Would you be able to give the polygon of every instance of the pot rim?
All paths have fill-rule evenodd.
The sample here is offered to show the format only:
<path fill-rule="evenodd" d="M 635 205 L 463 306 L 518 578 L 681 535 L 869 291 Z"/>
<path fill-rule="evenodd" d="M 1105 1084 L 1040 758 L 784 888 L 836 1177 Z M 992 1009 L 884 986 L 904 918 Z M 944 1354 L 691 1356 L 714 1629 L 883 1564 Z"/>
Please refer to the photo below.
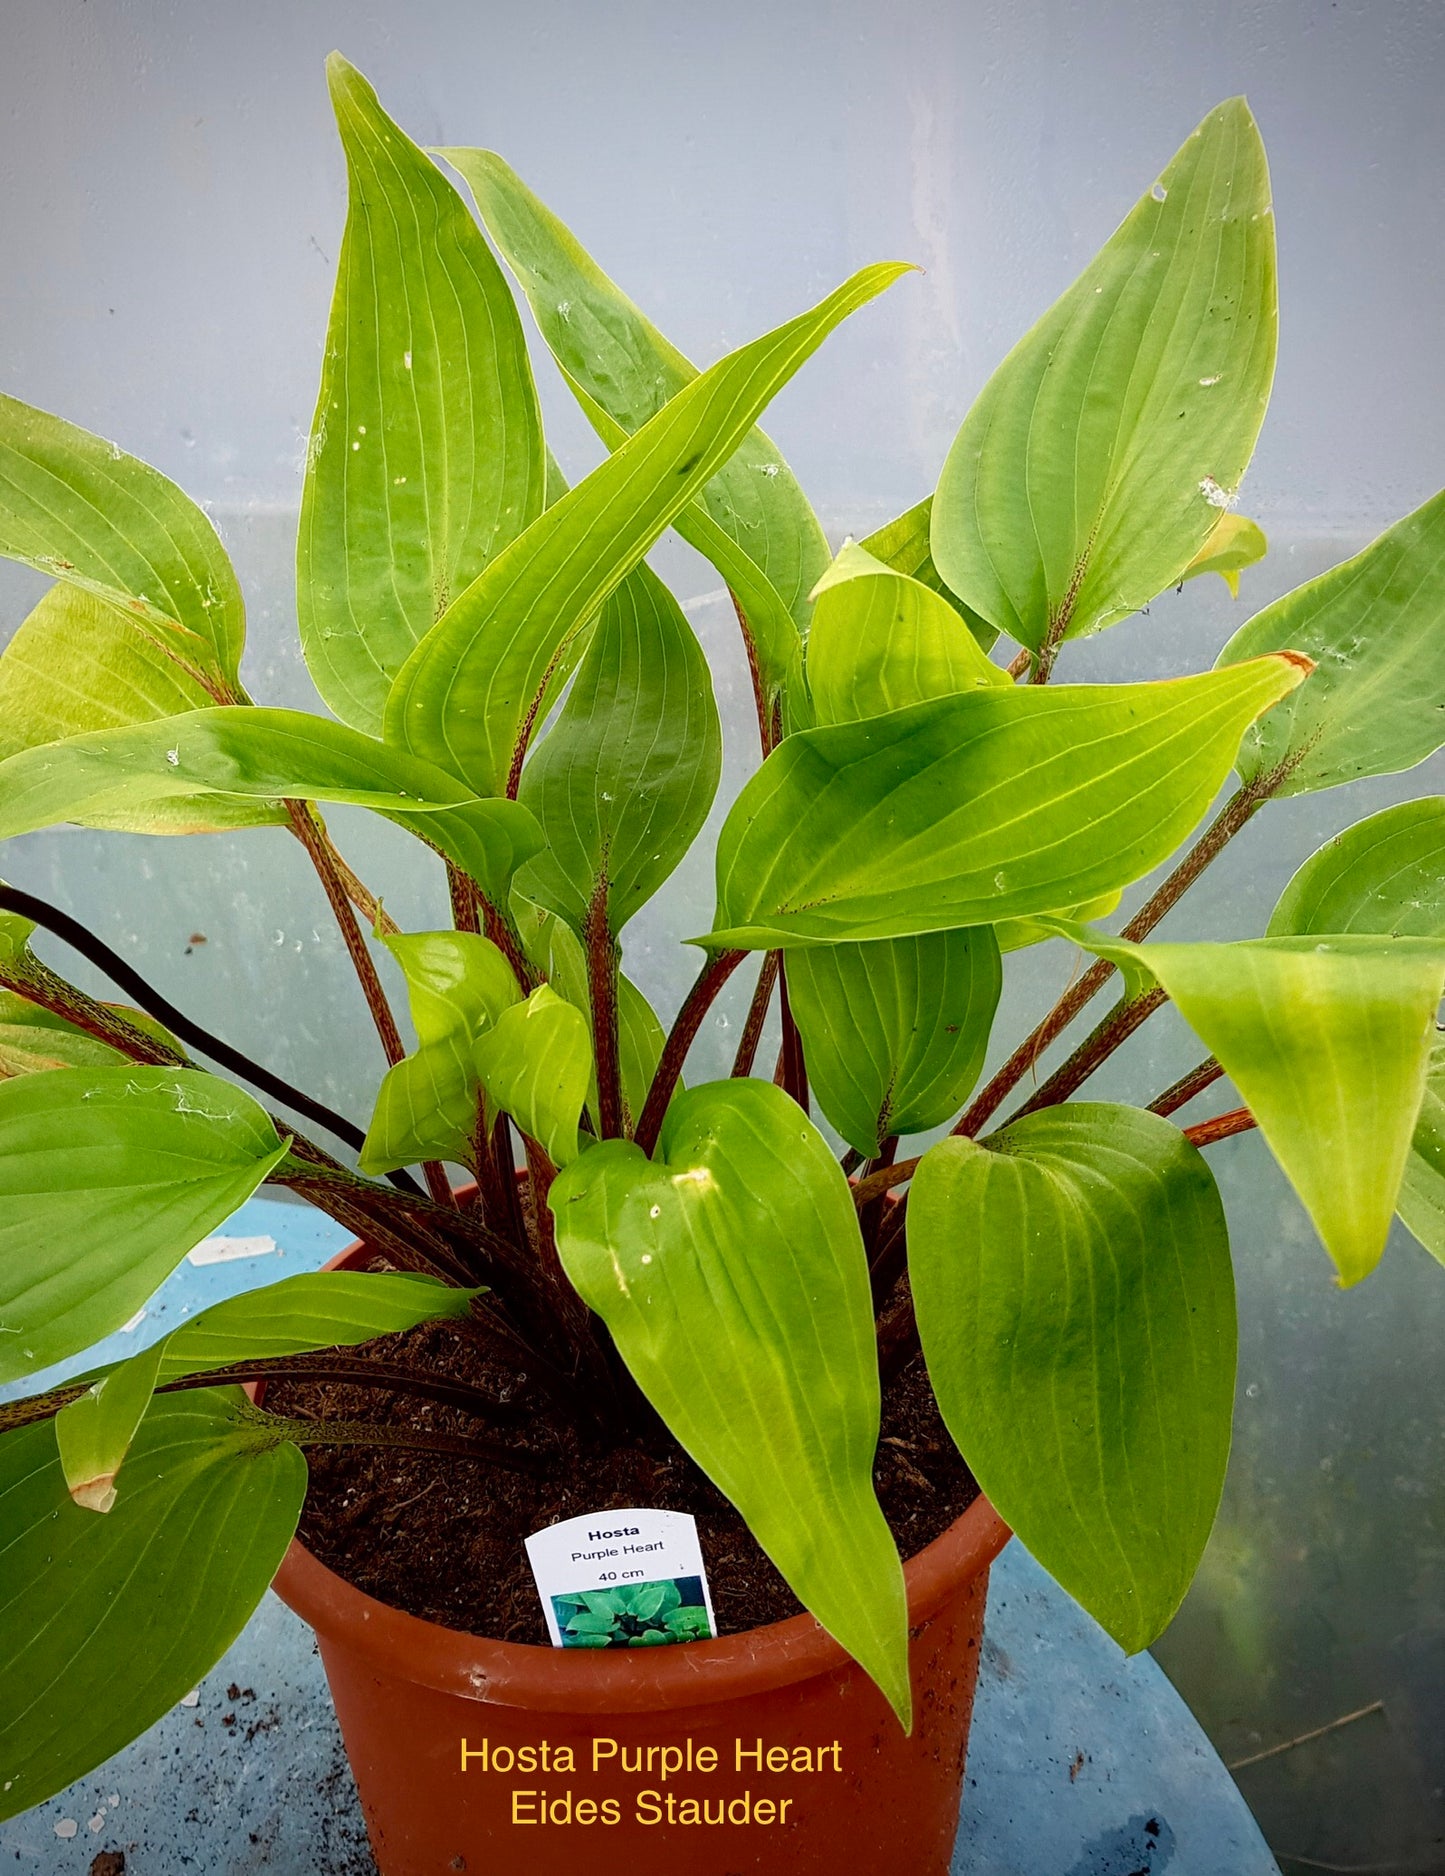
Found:
<path fill-rule="evenodd" d="M 733 1635 L 671 1648 L 640 1651 L 567 1650 L 482 1637 L 403 1612 L 366 1594 L 329 1568 L 294 1537 L 272 1583 L 275 1593 L 323 1639 L 360 1656 L 379 1674 L 412 1682 L 438 1693 L 514 1707 L 581 1714 L 629 1713 L 699 1706 L 759 1694 L 851 1665 L 851 1656 L 807 1613 Z M 987 1570 L 1012 1533 L 982 1493 L 949 1528 L 903 1565 L 911 1628 L 931 1621 L 958 1590 Z M 359 1240 L 328 1262 L 328 1270 L 342 1265 L 365 1249 Z"/>

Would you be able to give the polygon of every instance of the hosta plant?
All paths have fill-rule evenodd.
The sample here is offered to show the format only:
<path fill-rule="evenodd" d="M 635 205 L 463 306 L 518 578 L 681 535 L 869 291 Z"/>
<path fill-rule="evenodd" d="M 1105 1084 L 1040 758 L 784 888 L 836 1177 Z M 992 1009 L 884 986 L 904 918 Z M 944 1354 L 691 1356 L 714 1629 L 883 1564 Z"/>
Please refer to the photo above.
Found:
<path fill-rule="evenodd" d="M 300 638 L 325 713 L 266 707 L 243 686 L 243 597 L 206 516 L 157 471 L 55 415 L 0 402 L 0 550 L 55 580 L 0 658 L 0 838 L 72 821 L 130 838 L 252 828 L 256 868 L 281 839 L 299 840 L 340 923 L 379 1042 L 377 1101 L 364 1131 L 258 1065 L 265 1013 L 237 1010 L 224 1039 L 199 1031 L 75 921 L 13 887 L 0 902 L 0 1380 L 23 1384 L 0 1439 L 0 1810 L 24 1809 L 95 1764 L 178 1700 L 246 1622 L 298 1524 L 311 1445 L 426 1435 L 266 1411 L 236 1384 L 280 1373 L 438 1394 L 476 1417 L 456 1451 L 537 1463 L 529 1431 L 566 1423 L 595 1447 L 673 1437 L 730 1499 L 795 1593 L 910 1719 L 904 1577 L 871 1478 L 883 1385 L 922 1361 L 944 1422 L 985 1492 L 1039 1560 L 1131 1651 L 1161 1632 L 1190 1583 L 1218 1506 L 1229 1444 L 1237 1333 L 1228 1231 L 1203 1146 L 1258 1126 L 1348 1286 L 1370 1273 L 1396 1210 L 1429 1250 L 1445 1255 L 1445 1061 L 1430 1049 L 1445 972 L 1445 801 L 1423 798 L 1359 821 L 1285 882 L 1266 931 L 1238 944 L 1151 936 L 1208 863 L 1278 800 L 1413 766 L 1445 740 L 1445 496 L 1426 503 L 1357 556 L 1250 618 L 1211 667 L 1148 683 L 1093 683 L 1086 639 L 1193 575 L 1240 576 L 1265 542 L 1233 506 L 1269 397 L 1276 338 L 1274 233 L 1263 147 L 1242 101 L 1210 113 L 1076 283 L 1004 360 L 963 422 L 931 498 L 836 553 L 759 418 L 834 327 L 906 280 L 906 265 L 866 266 L 813 308 L 699 371 L 654 327 L 500 158 L 479 149 L 419 150 L 339 57 L 330 81 L 349 177 L 349 210 L 302 493 L 297 565 Z M 753 682 L 757 766 L 721 825 L 711 926 L 674 931 L 698 956 L 696 981 L 667 1027 L 620 968 L 623 934 L 700 834 L 719 784 L 721 732 L 707 661 L 647 554 L 670 527 L 710 560 L 733 595 Z M 210 1309 L 127 1360 L 56 1389 L 44 1373 L 128 1321 L 185 1254 L 263 1182 L 301 1194 L 367 1239 L 386 1269 L 294 1277 Z M 362 840 L 343 859 L 324 820 L 334 802 L 394 821 L 435 853 L 435 928 L 403 932 L 384 911 Z M 1167 1001 L 1200 1038 L 1200 1067 L 1133 1106 L 1088 1098 L 1092 1073 Z M 527 1376 L 522 1413 L 371 1346 L 441 1315 Z M 1010 1053 L 991 1030 L 1011 952 L 1061 937 L 1084 954 L 1069 992 Z M 570 488 L 546 449 L 522 312 L 503 267 L 606 451 Z M 683 1086 L 689 1044 L 735 971 L 755 985 L 730 1077 Z M 110 973 L 119 1001 L 85 995 L 31 949 L 37 925 Z M 689 1624 L 590 1605 L 574 1619 L 668 1641 Z M 1040 1057 L 1107 986 L 1113 1007 L 1043 1075 Z M 1190 1127 L 1180 1113 L 1220 1076 L 1239 1104 Z M 783 1038 L 776 1068 L 758 1052 L 771 1004 Z M 410 1048 L 383 985 L 406 983 Z"/>

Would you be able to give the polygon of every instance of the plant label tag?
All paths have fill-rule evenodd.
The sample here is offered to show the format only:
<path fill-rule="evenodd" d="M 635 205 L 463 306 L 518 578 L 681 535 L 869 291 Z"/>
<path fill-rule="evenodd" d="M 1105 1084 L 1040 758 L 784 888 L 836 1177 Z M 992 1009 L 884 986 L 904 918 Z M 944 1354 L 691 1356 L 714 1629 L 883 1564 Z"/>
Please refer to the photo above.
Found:
<path fill-rule="evenodd" d="M 717 1632 L 695 1519 L 689 1514 L 662 1509 L 613 1509 L 560 1522 L 526 1538 L 525 1545 L 553 1647 L 593 1649 L 653 1646 L 713 1638 Z"/>

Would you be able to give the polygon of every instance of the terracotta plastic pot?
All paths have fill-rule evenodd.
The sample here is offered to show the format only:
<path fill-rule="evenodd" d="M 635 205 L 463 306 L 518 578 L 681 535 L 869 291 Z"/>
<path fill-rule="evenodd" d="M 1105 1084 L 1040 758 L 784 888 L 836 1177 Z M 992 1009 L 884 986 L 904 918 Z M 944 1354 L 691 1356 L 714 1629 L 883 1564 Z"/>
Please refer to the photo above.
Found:
<path fill-rule="evenodd" d="M 770 1869 L 808 1876 L 945 1876 L 955 1839 L 989 1568 L 1009 1531 L 984 1498 L 906 1565 L 916 1730 L 906 1738 L 876 1688 L 809 1615 L 709 1642 L 633 1651 L 579 1652 L 491 1641 L 420 1620 L 366 1596 L 293 1542 L 274 1583 L 283 1600 L 316 1632 L 381 1876 L 545 1876 L 554 1871 L 572 1876 L 732 1876 Z"/>

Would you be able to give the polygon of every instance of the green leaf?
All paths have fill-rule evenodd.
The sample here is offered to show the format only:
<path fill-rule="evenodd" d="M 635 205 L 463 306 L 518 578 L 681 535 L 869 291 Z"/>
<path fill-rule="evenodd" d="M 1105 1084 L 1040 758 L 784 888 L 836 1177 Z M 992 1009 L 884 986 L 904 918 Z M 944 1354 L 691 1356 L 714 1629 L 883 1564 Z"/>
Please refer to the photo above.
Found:
<path fill-rule="evenodd" d="M 867 1267 L 848 1184 L 822 1137 L 792 1100 L 769 1083 L 742 1078 L 705 1085 L 673 1099 L 652 1161 L 630 1142 L 601 1142 L 560 1175 L 549 1193 L 563 1266 L 584 1299 L 606 1322 L 629 1369 L 680 1443 L 730 1499 L 800 1600 L 876 1681 L 907 1727 L 910 1713 L 905 1594 L 897 1551 L 874 1494 L 871 1473 L 879 1426 L 879 1383 Z"/>
<path fill-rule="evenodd" d="M 116 1477 L 158 1386 L 236 1363 L 363 1343 L 445 1317 L 464 1317 L 480 1290 L 449 1287 L 422 1275 L 339 1272 L 304 1273 L 220 1302 L 129 1359 L 112 1367 L 55 1417 L 56 1435 L 68 1488 L 77 1505 L 108 1514 L 117 1502 Z"/>
<path fill-rule="evenodd" d="M 1445 662 L 1439 650 L 1445 627 L 1445 494 L 1443 490 L 1353 558 L 1266 607 L 1235 634 L 1219 656 L 1222 667 L 1285 645 L 1313 659 L 1318 667 L 1309 687 L 1246 735 L 1237 767 L 1246 784 L 1271 776 L 1275 796 L 1301 795 L 1362 777 L 1410 769 L 1445 742 Z"/>
<path fill-rule="evenodd" d="M 1002 981 L 998 947 L 988 926 L 861 944 L 839 944 L 794 950 L 786 965 L 790 1005 L 803 1039 L 810 1084 L 824 1113 L 851 1146 L 871 1158 L 889 1136 L 921 1132 L 950 1118 L 965 1100 L 981 1070 Z"/>
<path fill-rule="evenodd" d="M 575 1635 L 586 1635 L 609 1636 L 612 1632 L 614 1625 L 614 1619 L 611 1615 L 582 1612 L 572 1618 L 568 1625 L 568 1632 Z"/>
<path fill-rule="evenodd" d="M 401 670 L 388 700 L 387 737 L 469 778 L 481 794 L 501 794 L 538 709 L 553 666 L 576 634 L 718 468 L 733 455 L 761 410 L 838 323 L 907 271 L 899 264 L 883 264 L 861 270 L 818 307 L 724 358 L 684 388 L 584 480 L 554 503 L 459 596 Z"/>
<path fill-rule="evenodd" d="M 942 579 L 933 560 L 931 548 L 931 518 L 934 497 L 930 495 L 894 520 L 863 539 L 860 544 L 863 549 L 896 571 L 915 579 L 943 598 L 962 619 L 985 652 L 992 647 L 998 636 L 997 630 L 963 604 Z"/>
<path fill-rule="evenodd" d="M 1236 492 L 1259 433 L 1273 377 L 1277 322 L 1273 223 L 1264 150 L 1245 102 L 1235 98 L 1208 116 L 1081 276 L 1004 360 L 968 414 L 944 466 L 933 507 L 931 548 L 941 576 L 969 607 L 1036 653 L 1134 613 L 1185 574 Z"/>
<path fill-rule="evenodd" d="M 542 511 L 545 468 L 540 414 L 517 309 L 500 269 L 455 187 L 381 108 L 371 84 L 336 52 L 326 69 L 348 171 L 348 209 L 305 479 L 298 544 L 298 601 L 303 650 L 318 691 L 338 716 L 360 730 L 379 735 L 387 694 L 398 669 L 454 598 Z"/>
<path fill-rule="evenodd" d="M 1103 894 L 1077 907 L 1042 917 L 1031 917 L 999 921 L 994 928 L 1000 951 L 1005 954 L 1043 942 L 1058 935 L 1056 920 L 1085 922 L 1108 916 L 1116 909 L 1122 896 L 1121 890 L 1114 890 Z"/>
<path fill-rule="evenodd" d="M 0 658 L 0 760 L 24 749 L 89 732 L 172 716 L 211 706 L 212 698 L 198 681 L 186 673 L 139 623 L 133 612 L 62 581 L 50 589 L 19 628 Z M 284 811 L 270 804 L 185 795 L 156 801 L 112 815 L 88 817 L 86 825 L 149 833 L 188 832 L 285 822 Z"/>
<path fill-rule="evenodd" d="M 641 1112 L 665 1044 L 665 1030 L 644 994 L 629 978 L 619 972 L 618 993 L 619 1063 L 625 1121 L 629 1127 Z M 592 1014 L 585 953 L 578 938 L 558 916 L 542 912 L 533 939 L 528 942 L 529 957 L 547 978 L 554 990 L 582 1013 L 592 1036 Z M 594 1073 L 586 1104 L 595 1126 L 598 1120 L 598 1097 Z"/>
<path fill-rule="evenodd" d="M 993 664 L 947 602 L 918 581 L 893 571 L 860 546 L 847 544 L 814 590 L 814 618 L 807 644 L 806 669 L 815 722 L 820 725 L 859 721 L 929 699 L 1010 684 L 1007 675 Z"/>
<path fill-rule="evenodd" d="M 181 796 L 209 794 L 273 806 L 284 798 L 350 803 L 371 808 L 429 839 L 504 901 L 512 866 L 534 851 L 542 838 L 529 812 L 513 801 L 478 800 L 464 783 L 430 763 L 318 715 L 282 709 L 210 708 L 175 717 L 77 736 L 65 742 L 22 751 L 0 763 L 0 839 L 81 817 L 126 815 Z M 171 832 L 198 831 L 175 824 Z"/>
<path fill-rule="evenodd" d="M 518 880 L 519 891 L 560 914 L 580 933 L 599 898 L 610 934 L 615 936 L 676 868 L 706 819 L 721 771 L 722 737 L 707 661 L 679 605 L 644 562 L 609 597 L 556 722 L 524 768 L 518 798 L 535 815 L 546 843 Z"/>
<path fill-rule="evenodd" d="M 251 1195 L 287 1152 L 267 1115 L 249 1096 L 201 1070 L 131 1065 L 66 1069 L 0 1082 L 0 1382 L 26 1378 L 121 1327 L 189 1250 Z"/>
<path fill-rule="evenodd" d="M 394 935 L 383 939 L 405 975 L 418 1046 L 414 1052 L 387 1070 L 358 1163 L 365 1173 L 378 1174 L 434 1159 L 471 1164 L 481 1096 L 480 1076 L 472 1052 L 478 1034 L 521 998 L 514 974 L 501 951 L 489 939 L 473 933 L 445 931 L 433 933 Z"/>
<path fill-rule="evenodd" d="M 1267 935 L 1360 934 L 1445 938 L 1445 797 L 1433 796 L 1392 806 L 1355 824 L 1320 848 L 1291 878 L 1271 917 Z"/>
<path fill-rule="evenodd" d="M 1397 1202 L 1400 1218 L 1416 1238 L 1438 1261 L 1445 1265 L 1445 1042 L 1437 1038 L 1431 1054 L 1423 1099 Z"/>
<path fill-rule="evenodd" d="M 14 399 L 0 395 L 0 552 L 122 607 L 147 636 L 215 696 L 239 697 L 238 668 L 244 641 L 244 605 L 230 562 L 207 516 L 162 474 L 101 438 Z"/>
<path fill-rule="evenodd" d="M 1374 936 L 1276 937 L 1233 944 L 1128 944 L 1090 931 L 1077 939 L 1095 954 L 1149 971 L 1230 1076 L 1310 1216 L 1346 1287 L 1368 1275 L 1382 1254 L 1421 1104 L 1435 1015 L 1445 984 L 1445 941 Z"/>
<path fill-rule="evenodd" d="M 544 339 L 580 405 L 610 450 L 615 449 L 698 377 L 697 368 L 676 349 L 602 271 L 561 222 L 495 153 L 452 148 L 443 153 L 470 185 L 483 219 L 526 294 Z M 756 651 L 765 689 L 777 690 L 789 672 L 809 616 L 808 594 L 831 558 L 823 530 L 785 461 L 768 438 L 754 427 L 674 520 L 678 532 L 711 561 L 739 598 Z"/>
<path fill-rule="evenodd" d="M 1437 796 L 1396 805 L 1360 822 L 1326 844 L 1301 867 L 1286 888 L 1270 921 L 1269 936 L 1341 933 L 1445 939 L 1445 799 Z M 1397 1199 L 1398 1214 L 1419 1241 L 1445 1263 L 1445 1047 L 1437 1037 L 1427 1066 L 1424 1092 Z"/>
<path fill-rule="evenodd" d="M 110 1065 L 129 1059 L 116 1049 L 81 1030 L 66 1019 L 31 1002 L 17 993 L 0 992 L 0 1078 L 70 1067 L 90 1067 Z M 122 1004 L 110 1003 L 103 1005 L 160 1040 L 175 1044 L 168 1031 L 147 1013 Z"/>
<path fill-rule="evenodd" d="M 1213 530 L 1196 556 L 1183 571 L 1182 580 L 1213 572 L 1221 576 L 1235 599 L 1239 597 L 1240 573 L 1266 556 L 1268 547 L 1267 538 L 1257 523 L 1241 515 L 1227 512 L 1221 514 Z"/>
<path fill-rule="evenodd" d="M 500 1013 L 474 1044 L 473 1057 L 488 1099 L 511 1116 L 524 1133 L 541 1144 L 555 1165 L 563 1166 L 577 1155 L 579 1122 L 594 1072 L 593 1051 L 587 1021 L 580 1011 L 544 983 L 524 1001 Z"/>
<path fill-rule="evenodd" d="M 709 947 L 773 947 L 903 935 L 1028 916 L 1118 889 L 1165 859 L 1203 814 L 1228 771 L 1245 725 L 1303 679 L 1302 665 L 1282 655 L 1244 668 L 1150 684 L 992 688 L 926 702 L 881 717 L 789 735 L 743 788 L 722 829 L 717 850 L 717 910 Z"/>
<path fill-rule="evenodd" d="M 1169 1122 L 1132 1107 L 1081 1102 L 1027 1116 L 980 1143 L 951 1136 L 925 1154 L 911 1184 L 907 1223 L 909 1274 L 928 1372 L 946 1425 L 985 1494 L 1044 1567 L 1131 1653 L 1146 1647 L 1168 1624 L 1192 1579 L 1217 1512 L 1229 1452 L 1236 1355 L 1235 1301 L 1226 1222 L 1217 1189 L 1204 1159 Z"/>
<path fill-rule="evenodd" d="M 126 1493 L 110 1517 L 89 1516 L 70 1501 L 50 1424 L 41 1422 L 0 1438 L 0 1552 L 5 1556 L 5 1595 L 0 1600 L 0 1818 L 15 1817 L 94 1769 L 171 1709 L 232 1644 L 263 1595 L 294 1533 L 306 1487 L 306 1464 L 295 1446 L 260 1437 L 237 1390 L 204 1390 L 159 1401 L 141 1428 L 126 1469 Z"/>
<path fill-rule="evenodd" d="M 0 912 L 0 961 L 15 962 L 27 957 L 29 940 L 36 928 L 34 922 L 14 913 Z"/>

